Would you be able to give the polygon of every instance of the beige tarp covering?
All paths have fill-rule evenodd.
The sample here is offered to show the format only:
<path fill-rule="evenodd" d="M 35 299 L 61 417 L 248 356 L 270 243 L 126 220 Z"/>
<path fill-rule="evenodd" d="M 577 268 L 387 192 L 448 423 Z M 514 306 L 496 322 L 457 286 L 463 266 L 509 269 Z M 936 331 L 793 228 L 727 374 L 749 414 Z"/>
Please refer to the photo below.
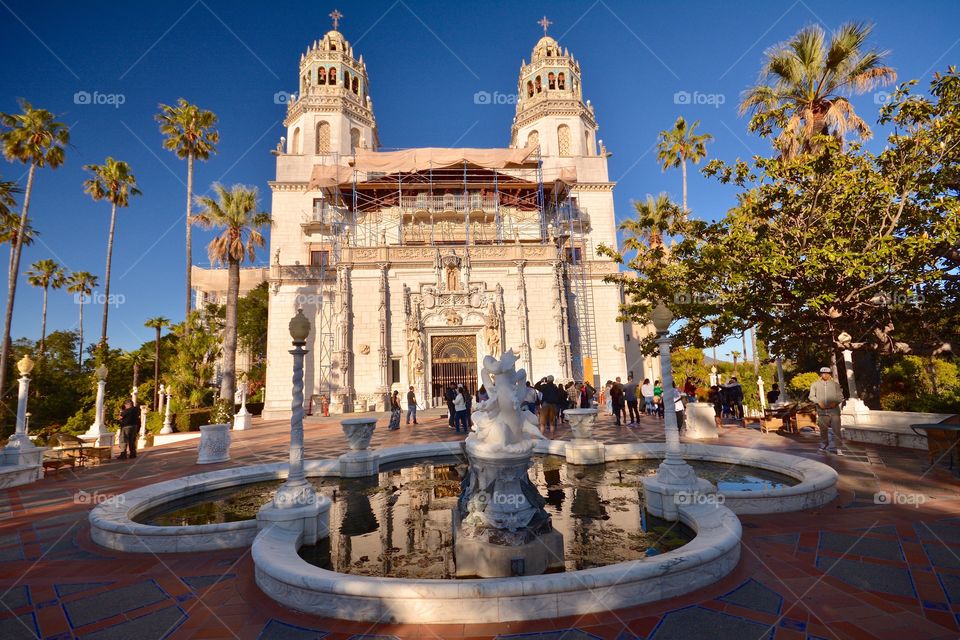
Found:
<path fill-rule="evenodd" d="M 308 187 L 308 190 L 313 190 L 332 187 L 341 184 L 352 182 L 354 172 L 352 168 L 336 165 L 314 165 L 312 171 Z"/>
<path fill-rule="evenodd" d="M 388 152 L 377 152 L 369 150 L 357 150 L 353 165 L 357 170 L 390 173 L 419 171 L 461 165 L 465 162 L 472 165 L 490 169 L 515 168 L 536 163 L 532 157 L 535 151 L 535 146 L 521 149 L 499 148 L 486 149 L 472 148 L 422 148 Z"/>
<path fill-rule="evenodd" d="M 461 165 L 465 162 L 474 166 L 491 169 L 506 169 L 536 166 L 536 146 L 521 149 L 501 148 L 482 149 L 478 148 L 423 148 L 386 152 L 358 149 L 351 163 L 353 168 L 336 165 L 314 165 L 308 190 L 331 187 L 352 182 L 354 169 L 363 173 L 378 172 L 386 174 L 399 173 L 411 173 Z M 559 180 L 568 184 L 576 183 L 577 176 L 576 167 L 561 167 L 559 173 Z"/>

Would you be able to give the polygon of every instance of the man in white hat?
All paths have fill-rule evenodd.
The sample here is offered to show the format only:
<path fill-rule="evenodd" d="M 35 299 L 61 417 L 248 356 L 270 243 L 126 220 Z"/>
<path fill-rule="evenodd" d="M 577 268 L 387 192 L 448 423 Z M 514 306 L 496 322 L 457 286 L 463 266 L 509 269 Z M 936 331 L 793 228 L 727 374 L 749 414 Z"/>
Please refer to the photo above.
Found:
<path fill-rule="evenodd" d="M 830 367 L 821 367 L 820 372 L 820 379 L 812 384 L 809 393 L 809 400 L 817 405 L 818 426 L 820 431 L 821 443 L 819 449 L 842 456 L 841 446 L 842 442 L 841 431 L 841 405 L 845 400 L 841 386 L 832 376 L 832 371 Z"/>

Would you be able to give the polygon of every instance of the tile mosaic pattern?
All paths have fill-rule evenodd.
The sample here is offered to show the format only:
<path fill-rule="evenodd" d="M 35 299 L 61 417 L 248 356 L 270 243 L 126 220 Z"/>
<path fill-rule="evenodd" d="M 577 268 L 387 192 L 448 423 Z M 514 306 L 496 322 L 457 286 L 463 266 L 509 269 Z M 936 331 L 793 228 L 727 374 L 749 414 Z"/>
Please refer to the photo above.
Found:
<path fill-rule="evenodd" d="M 957 478 L 944 468 L 925 473 L 925 452 L 866 446 L 851 446 L 849 457 L 826 457 L 816 452 L 818 440 L 813 432 L 796 435 L 767 434 L 727 425 L 718 443 L 791 453 L 824 461 L 840 471 L 840 497 L 817 511 L 771 516 L 744 516 L 742 559 L 734 572 L 713 586 L 666 601 L 603 614 L 519 623 L 479 625 L 372 625 L 301 615 L 266 599 L 255 586 L 248 550 L 230 550 L 184 555 L 121 554 L 100 548 L 90 541 L 85 494 L 113 495 L 147 484 L 196 472 L 196 441 L 146 451 L 133 462 L 115 461 L 87 469 L 67 470 L 32 485 L 0 491 L 0 638 L 158 640 L 199 638 L 369 640 L 500 638 L 531 640 L 663 640 L 671 638 L 753 639 L 872 638 L 960 638 L 960 506 Z M 230 466 L 287 460 L 288 424 L 255 422 L 251 431 L 234 433 Z M 427 412 L 421 425 L 394 432 L 377 429 L 372 447 L 457 439 L 437 412 Z M 337 419 L 307 418 L 306 455 L 312 458 L 334 457 L 347 449 Z M 618 427 L 602 416 L 595 431 L 600 440 L 611 443 L 663 441 L 661 421 L 645 417 L 638 428 Z M 877 505 L 873 496 L 878 491 L 922 494 L 930 498 L 920 507 Z M 550 438 L 569 438 L 563 427 Z"/>

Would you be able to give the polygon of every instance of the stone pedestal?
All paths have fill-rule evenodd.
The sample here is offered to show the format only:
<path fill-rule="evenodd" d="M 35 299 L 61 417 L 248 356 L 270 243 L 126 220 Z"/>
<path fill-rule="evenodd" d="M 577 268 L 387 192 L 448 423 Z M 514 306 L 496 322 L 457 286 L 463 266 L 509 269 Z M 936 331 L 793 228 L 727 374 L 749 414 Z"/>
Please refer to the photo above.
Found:
<path fill-rule="evenodd" d="M 846 400 L 841 410 L 841 420 L 842 424 L 847 425 L 870 424 L 871 420 L 871 410 L 858 398 L 851 398 Z"/>
<path fill-rule="evenodd" d="M 568 409 L 564 413 L 571 426 L 574 438 L 565 445 L 565 457 L 568 464 L 581 465 L 603 464 L 605 460 L 604 455 L 604 445 L 592 438 L 592 432 L 598 409 Z"/>
<path fill-rule="evenodd" d="M 0 450 L 0 464 L 7 466 L 22 466 L 35 467 L 40 469 L 42 465 L 43 453 L 49 449 L 48 447 L 37 447 L 31 442 L 29 447 L 21 448 L 13 442 Z M 43 477 L 42 469 L 37 477 Z"/>
<path fill-rule="evenodd" d="M 707 480 L 699 478 L 694 475 L 690 484 L 672 484 L 666 483 L 658 476 L 643 479 L 644 491 L 644 505 L 647 511 L 651 514 L 669 521 L 678 521 L 680 506 L 708 503 L 716 492 L 714 485 Z"/>
<path fill-rule="evenodd" d="M 528 575 L 539 575 L 564 569 L 563 535 L 552 529 L 527 543 L 511 546 L 498 545 L 485 541 L 460 536 L 460 520 L 455 511 L 454 530 L 454 540 L 456 559 L 456 574 L 457 578 L 482 577 L 504 577 Z"/>
<path fill-rule="evenodd" d="M 351 451 L 340 456 L 340 476 L 346 478 L 353 478 L 369 476 L 378 473 L 379 465 L 379 455 L 368 449 L 377 421 L 375 417 L 364 417 L 362 418 L 352 418 L 341 421 L 341 425 L 348 442 Z"/>
<path fill-rule="evenodd" d="M 251 425 L 252 414 L 247 411 L 245 406 L 242 406 L 240 410 L 234 417 L 233 428 L 236 431 L 249 429 Z"/>
<path fill-rule="evenodd" d="M 109 431 L 104 420 L 104 396 L 106 383 L 105 379 L 98 380 L 98 387 L 95 408 L 95 421 L 83 435 L 79 436 L 81 440 L 93 446 L 112 446 L 114 440 L 115 434 Z"/>
<path fill-rule="evenodd" d="M 686 434 L 688 438 L 705 439 L 715 439 L 719 437 L 716 425 L 715 417 L 715 412 L 712 404 L 707 402 L 692 402 L 687 404 L 685 420 L 686 422 Z"/>
<path fill-rule="evenodd" d="M 275 527 L 285 530 L 299 532 L 301 536 L 301 544 L 308 545 L 314 544 L 320 539 L 329 536 L 329 511 L 331 503 L 328 498 L 311 491 L 312 498 L 300 505 L 287 507 L 279 507 L 273 502 L 267 503 L 257 513 L 257 525 L 259 530 Z"/>
<path fill-rule="evenodd" d="M 230 442 L 230 424 L 217 424 L 215 425 L 204 425 L 200 427 L 201 435 L 198 451 L 197 464 L 209 464 L 225 462 L 230 460 L 229 452 Z"/>

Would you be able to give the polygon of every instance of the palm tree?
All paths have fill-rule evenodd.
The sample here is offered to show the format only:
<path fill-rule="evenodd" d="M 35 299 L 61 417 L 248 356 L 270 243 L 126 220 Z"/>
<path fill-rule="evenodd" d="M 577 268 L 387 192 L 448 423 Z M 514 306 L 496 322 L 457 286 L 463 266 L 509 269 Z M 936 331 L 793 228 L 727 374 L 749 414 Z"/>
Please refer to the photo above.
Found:
<path fill-rule="evenodd" d="M 13 268 L 13 260 L 15 256 L 14 245 L 19 235 L 20 218 L 13 210 L 16 202 L 13 195 L 22 191 L 13 181 L 0 181 L 0 244 L 10 244 L 11 248 L 9 260 L 8 277 Z M 23 241 L 23 246 L 31 246 L 36 232 L 28 222 Z"/>
<path fill-rule="evenodd" d="M 82 367 L 83 342 L 83 308 L 86 301 L 92 293 L 94 288 L 98 285 L 98 277 L 86 271 L 73 272 L 68 278 L 67 283 L 67 291 L 75 295 L 75 300 L 79 307 L 79 334 L 78 365 Z"/>
<path fill-rule="evenodd" d="M 197 204 L 201 211 L 196 216 L 196 222 L 205 228 L 221 227 L 224 231 L 208 244 L 208 256 L 214 264 L 228 264 L 228 278 L 223 347 L 223 372 L 221 380 L 220 398 L 233 404 L 236 379 L 237 316 L 237 303 L 239 295 L 240 265 L 245 256 L 249 261 L 254 261 L 256 248 L 264 246 L 264 238 L 259 229 L 271 223 L 269 214 L 257 211 L 258 192 L 256 188 L 249 188 L 242 185 L 235 185 L 228 190 L 220 184 L 213 184 L 217 198 L 197 197 Z"/>
<path fill-rule="evenodd" d="M 139 385 L 139 375 L 141 367 L 149 362 L 150 358 L 141 350 L 123 352 L 120 357 L 124 361 L 130 363 L 132 367 L 132 389 L 136 390 Z"/>
<path fill-rule="evenodd" d="M 170 320 L 164 317 L 161 316 L 148 319 L 145 323 L 145 327 L 156 329 L 154 368 L 154 378 L 153 409 L 157 410 L 159 406 L 159 382 L 160 360 L 160 341 L 162 328 L 170 326 Z"/>
<path fill-rule="evenodd" d="M 28 281 L 32 286 L 43 288 L 42 319 L 41 326 L 40 351 L 41 358 L 45 352 L 46 323 L 48 303 L 48 292 L 50 288 L 59 289 L 66 283 L 66 275 L 63 267 L 51 259 L 44 259 L 34 263 L 27 273 Z"/>
<path fill-rule="evenodd" d="M 883 62 L 888 53 L 863 48 L 874 26 L 864 23 L 847 23 L 831 34 L 829 44 L 823 29 L 818 24 L 805 27 L 790 39 L 767 50 L 760 74 L 760 82 L 743 93 L 739 113 L 754 112 L 749 129 L 768 133 L 775 127 L 783 129 L 774 143 L 784 157 L 789 157 L 814 149 L 813 140 L 817 135 L 831 135 L 842 142 L 847 132 L 854 132 L 860 139 L 868 139 L 871 134 L 870 128 L 857 114 L 845 95 L 861 94 L 896 81 L 896 72 Z"/>
<path fill-rule="evenodd" d="M 682 218 L 682 211 L 670 199 L 666 192 L 661 192 L 657 197 L 647 193 L 646 201 L 634 201 L 633 204 L 637 214 L 636 218 L 624 220 L 618 228 L 627 232 L 631 235 L 625 240 L 624 248 L 630 250 L 639 250 L 641 241 L 645 241 L 651 250 L 663 246 L 663 236 L 675 222 Z"/>
<path fill-rule="evenodd" d="M 193 198 L 193 166 L 195 160 L 207 160 L 211 153 L 216 153 L 216 145 L 219 141 L 219 134 L 215 127 L 218 117 L 211 111 L 206 111 L 180 97 L 176 106 L 159 104 L 160 112 L 154 117 L 160 124 L 160 131 L 165 137 L 163 147 L 176 153 L 179 158 L 187 160 L 186 228 L 186 294 L 185 315 L 190 313 L 192 306 L 192 230 L 193 220 L 191 207 Z M 185 328 L 189 332 L 189 323 Z"/>
<path fill-rule="evenodd" d="M 106 200 L 111 203 L 111 214 L 108 237 L 105 274 L 104 298 L 101 333 L 99 348 L 105 355 L 107 344 L 108 312 L 110 304 L 111 267 L 117 208 L 128 206 L 129 196 L 142 194 L 137 187 L 136 179 L 127 163 L 107 157 L 103 165 L 90 164 L 83 166 L 85 170 L 91 173 L 92 177 L 84 181 L 84 191 L 90 195 L 94 201 Z"/>
<path fill-rule="evenodd" d="M 12 245 L 13 253 L 9 269 L 7 299 L 2 340 L 0 347 L 0 395 L 5 389 L 10 343 L 10 334 L 21 255 L 29 227 L 28 216 L 36 169 L 49 166 L 52 170 L 58 168 L 64 161 L 64 147 L 69 143 L 69 131 L 63 123 L 55 121 L 52 113 L 43 109 L 35 109 L 25 100 L 20 100 L 21 113 L 16 114 L 0 113 L 0 141 L 3 147 L 3 155 L 10 162 L 16 161 L 29 165 L 28 175 L 17 232 Z"/>
<path fill-rule="evenodd" d="M 684 213 L 688 211 L 687 200 L 687 160 L 697 164 L 706 156 L 706 144 L 714 139 L 711 134 L 695 134 L 694 131 L 699 125 L 701 121 L 697 120 L 688 126 L 683 117 L 678 117 L 672 130 L 660 131 L 657 145 L 658 153 L 657 157 L 663 171 L 672 168 L 680 167 L 682 172 L 682 205 Z"/>

